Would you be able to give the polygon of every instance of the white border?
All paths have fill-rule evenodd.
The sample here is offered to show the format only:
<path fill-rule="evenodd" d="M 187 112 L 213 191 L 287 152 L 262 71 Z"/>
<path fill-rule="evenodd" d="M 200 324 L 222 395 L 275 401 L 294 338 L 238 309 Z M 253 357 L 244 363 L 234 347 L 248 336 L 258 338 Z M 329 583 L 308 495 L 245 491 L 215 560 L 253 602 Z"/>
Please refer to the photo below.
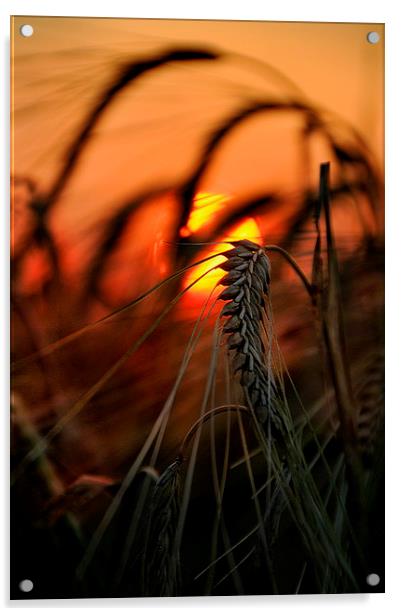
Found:
<path fill-rule="evenodd" d="M 196 19 L 217 19 L 303 21 L 372 22 L 384 22 L 389 16 L 395 14 L 390 2 L 383 1 L 379 3 L 371 0 L 360 1 L 352 3 L 346 0 L 338 0 L 334 3 L 323 3 L 318 1 L 306 0 L 299 2 L 295 0 L 283 0 L 268 5 L 257 0 L 249 0 L 238 4 L 228 1 L 205 0 L 201 3 L 194 4 L 186 1 L 172 0 L 165 2 L 161 0 L 150 0 L 145 3 L 135 3 L 125 0 L 114 0 L 110 2 L 103 0 L 92 2 L 88 0 L 58 0 L 57 4 L 50 0 L 3 0 L 8 14 L 37 15 L 124 17 Z"/>
<path fill-rule="evenodd" d="M 115 607 L 150 613 L 160 609 L 166 612 L 207 610 L 215 612 L 225 610 L 243 615 L 245 609 L 262 614 L 270 610 L 282 614 L 294 611 L 300 616 L 320 614 L 361 614 L 367 616 L 384 610 L 386 614 L 401 613 L 400 591 L 400 479 L 400 397 L 397 385 L 400 380 L 400 299 L 401 295 L 400 254 L 400 217 L 401 205 L 400 182 L 401 99 L 400 94 L 401 22 L 397 0 L 334 0 L 330 3 L 319 0 L 280 0 L 274 3 L 263 0 L 248 0 L 234 4 L 235 0 L 204 0 L 195 4 L 187 0 L 148 0 L 142 3 L 119 0 L 90 2 L 89 0 L 2 0 L 0 7 L 0 23 L 3 76 L 0 88 L 1 129 L 4 134 L 3 147 L 4 161 L 0 166 L 0 186 L 4 187 L 0 245 L 1 253 L 0 281 L 2 294 L 1 309 L 1 362 L 2 420 L 0 431 L 4 454 L 0 473 L 2 484 L 0 505 L 2 545 L 8 546 L 8 368 L 8 261 L 9 93 L 8 81 L 9 15 L 38 15 L 218 19 L 248 19 L 292 21 L 386 22 L 386 303 L 386 396 L 387 420 L 386 445 L 387 483 L 386 506 L 386 594 L 369 596 L 255 597 L 181 599 L 78 600 L 66 601 L 8 602 L 8 550 L 0 549 L 0 605 L 16 610 L 31 609 L 34 613 L 49 606 L 56 615 L 62 609 L 74 609 L 75 614 L 84 609 L 93 612 L 105 608 L 111 611 Z"/>

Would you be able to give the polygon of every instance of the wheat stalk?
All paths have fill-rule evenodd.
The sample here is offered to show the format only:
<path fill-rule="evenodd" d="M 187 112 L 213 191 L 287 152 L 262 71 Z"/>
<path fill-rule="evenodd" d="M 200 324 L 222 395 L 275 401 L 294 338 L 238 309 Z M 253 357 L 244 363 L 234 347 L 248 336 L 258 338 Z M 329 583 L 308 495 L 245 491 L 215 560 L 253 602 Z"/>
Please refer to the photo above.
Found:
<path fill-rule="evenodd" d="M 267 315 L 266 302 L 270 280 L 270 262 L 263 248 L 248 240 L 230 242 L 235 247 L 223 253 L 227 259 L 220 267 L 228 273 L 219 281 L 225 288 L 218 298 L 227 302 L 223 308 L 220 316 L 226 318 L 222 332 L 227 335 L 227 345 L 231 353 L 231 363 L 233 371 L 240 374 L 240 381 L 247 399 L 258 420 L 264 427 L 271 417 L 274 426 L 280 433 L 282 429 L 282 422 L 273 403 L 277 393 L 273 378 L 265 358 L 266 349 L 262 339 L 263 319 Z"/>

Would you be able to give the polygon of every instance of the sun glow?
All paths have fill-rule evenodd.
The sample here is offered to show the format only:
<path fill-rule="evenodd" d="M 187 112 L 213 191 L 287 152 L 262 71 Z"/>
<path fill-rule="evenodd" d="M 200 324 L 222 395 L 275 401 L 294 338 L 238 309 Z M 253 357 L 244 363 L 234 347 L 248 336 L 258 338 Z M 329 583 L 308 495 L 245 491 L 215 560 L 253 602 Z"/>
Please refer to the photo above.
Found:
<path fill-rule="evenodd" d="M 229 197 L 223 194 L 215 194 L 207 192 L 199 192 L 195 197 L 192 210 L 187 225 L 181 229 L 180 234 L 183 237 L 187 237 L 201 229 L 207 227 L 215 216 L 215 214 L 224 208 L 229 200 Z"/>
<path fill-rule="evenodd" d="M 190 270 L 185 280 L 186 287 L 206 272 L 212 270 L 197 282 L 186 295 L 193 300 L 203 301 L 218 283 L 224 272 L 217 266 L 225 261 L 224 256 L 218 256 Z M 211 222 L 215 213 L 226 207 L 230 197 L 223 195 L 205 193 L 199 193 L 194 203 L 194 208 L 183 236 L 187 236 L 196 231 L 204 228 Z M 228 233 L 219 239 L 219 243 L 207 247 L 205 251 L 199 255 L 198 260 L 229 249 L 231 240 L 247 239 L 257 242 L 262 241 L 260 230 L 254 218 L 248 217 L 230 229 Z"/>

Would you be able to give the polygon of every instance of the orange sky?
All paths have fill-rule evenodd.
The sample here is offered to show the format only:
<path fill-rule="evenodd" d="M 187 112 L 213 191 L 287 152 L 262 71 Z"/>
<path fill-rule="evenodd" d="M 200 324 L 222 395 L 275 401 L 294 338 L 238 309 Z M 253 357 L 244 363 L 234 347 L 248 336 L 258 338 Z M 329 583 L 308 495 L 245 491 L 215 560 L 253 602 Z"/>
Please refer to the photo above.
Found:
<path fill-rule="evenodd" d="M 238 52 L 272 64 L 298 84 L 310 99 L 342 115 L 360 130 L 374 147 L 381 147 L 382 131 L 383 92 L 384 24 L 352 24 L 216 21 L 69 18 L 15 17 L 12 24 L 13 46 L 16 58 L 26 54 L 63 53 L 67 51 L 81 53 L 83 63 L 91 50 L 98 50 L 106 56 L 111 53 L 139 53 L 167 43 L 209 44 L 229 51 Z M 36 30 L 33 37 L 25 39 L 18 34 L 19 26 L 28 21 Z M 379 32 L 382 40 L 376 45 L 369 45 L 366 41 L 366 33 L 372 30 Z"/>
<path fill-rule="evenodd" d="M 32 173 L 44 180 L 52 177 L 72 134 L 79 125 L 86 107 L 112 75 L 116 61 L 150 53 L 167 46 L 183 44 L 208 46 L 242 54 L 270 64 L 290 78 L 313 103 L 338 114 L 361 132 L 381 162 L 383 146 L 383 25 L 202 21 L 16 17 L 12 23 L 15 132 L 14 167 L 20 173 Z M 102 122 L 101 130 L 106 139 L 97 139 L 95 154 L 88 152 L 86 167 L 70 188 L 86 198 L 86 210 L 99 205 L 88 180 L 102 167 L 106 172 L 97 180 L 101 192 L 115 190 L 115 175 L 140 161 L 142 179 L 155 178 L 155 144 L 175 148 L 175 157 L 163 157 L 156 176 L 168 180 L 185 170 L 193 150 L 191 144 L 204 127 L 194 121 L 194 116 L 213 121 L 224 116 L 228 106 L 232 106 L 234 88 L 241 89 L 242 96 L 254 93 L 282 94 L 286 87 L 260 67 L 231 59 L 218 66 L 180 67 L 162 72 L 131 97 L 129 91 L 118 100 Z M 147 147 L 137 152 L 131 141 L 138 128 L 145 137 L 146 123 L 157 128 L 146 133 Z M 366 32 L 375 29 L 381 34 L 381 42 L 372 46 L 366 42 Z M 26 22 L 33 24 L 34 36 L 26 39 L 19 34 L 19 27 Z M 163 118 L 175 128 L 174 143 L 169 142 L 168 128 L 159 131 Z M 225 194 L 229 188 L 220 177 L 217 186 L 204 187 Z M 185 103 L 188 96 L 188 119 L 178 106 Z M 261 127 L 251 120 L 248 128 L 258 133 Z M 252 159 L 247 171 L 254 169 L 256 163 Z M 127 192 L 128 186 L 120 185 L 121 193 Z M 243 170 L 244 160 L 235 161 Z M 198 79 L 191 77 L 191 71 L 198 75 Z M 131 171 L 129 180 L 136 182 Z M 187 92 L 182 92 L 187 79 Z"/>
<path fill-rule="evenodd" d="M 307 100 L 338 115 L 358 129 L 371 147 L 379 163 L 383 163 L 383 83 L 384 25 L 250 22 L 18 17 L 12 20 L 13 90 L 13 172 L 34 178 L 45 191 L 58 169 L 63 156 L 88 107 L 112 77 L 117 62 L 153 53 L 163 48 L 184 45 L 216 48 L 246 56 L 274 66 L 274 71 L 268 71 L 259 64 L 234 57 L 216 65 L 198 63 L 191 66 L 172 66 L 147 79 L 133 92 L 129 87 L 105 114 L 83 158 L 82 164 L 58 202 L 52 223 L 61 242 L 68 238 L 85 252 L 96 224 L 132 193 L 150 184 L 170 184 L 185 176 L 195 158 L 205 131 L 235 109 L 241 99 L 254 96 L 294 96 L 293 85 L 278 75 L 283 74 L 302 91 Z M 252 187 L 255 192 L 269 186 L 274 190 L 295 190 L 301 170 L 296 159 L 293 137 L 296 120 L 278 117 L 273 124 L 258 116 L 247 122 L 222 147 L 202 189 L 203 193 L 242 196 Z M 33 24 L 34 36 L 24 39 L 18 32 L 23 23 Z M 378 45 L 367 44 L 366 35 L 370 30 L 377 30 L 382 37 Z"/>

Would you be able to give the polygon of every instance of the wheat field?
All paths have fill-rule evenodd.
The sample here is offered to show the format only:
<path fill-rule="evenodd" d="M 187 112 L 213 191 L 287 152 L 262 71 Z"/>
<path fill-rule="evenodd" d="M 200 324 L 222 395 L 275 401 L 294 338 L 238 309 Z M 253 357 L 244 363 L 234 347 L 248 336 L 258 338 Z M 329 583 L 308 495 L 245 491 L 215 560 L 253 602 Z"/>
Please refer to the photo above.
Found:
<path fill-rule="evenodd" d="M 28 54 L 24 47 L 13 59 L 14 164 L 12 171 L 11 545 L 12 596 L 20 599 L 19 580 L 34 579 L 33 597 L 44 598 L 382 592 L 384 587 L 384 287 L 383 177 L 380 155 L 358 128 L 304 94 L 295 75 L 284 75 L 271 60 L 262 61 L 224 47 L 140 34 L 136 24 L 136 49 L 108 45 Z M 23 86 L 46 65 L 51 77 L 36 80 L 37 102 L 29 102 Z M 380 575 L 380 584 L 372 589 L 365 580 L 372 573 Z M 28 142 L 22 130 L 31 120 L 34 140 Z"/>

